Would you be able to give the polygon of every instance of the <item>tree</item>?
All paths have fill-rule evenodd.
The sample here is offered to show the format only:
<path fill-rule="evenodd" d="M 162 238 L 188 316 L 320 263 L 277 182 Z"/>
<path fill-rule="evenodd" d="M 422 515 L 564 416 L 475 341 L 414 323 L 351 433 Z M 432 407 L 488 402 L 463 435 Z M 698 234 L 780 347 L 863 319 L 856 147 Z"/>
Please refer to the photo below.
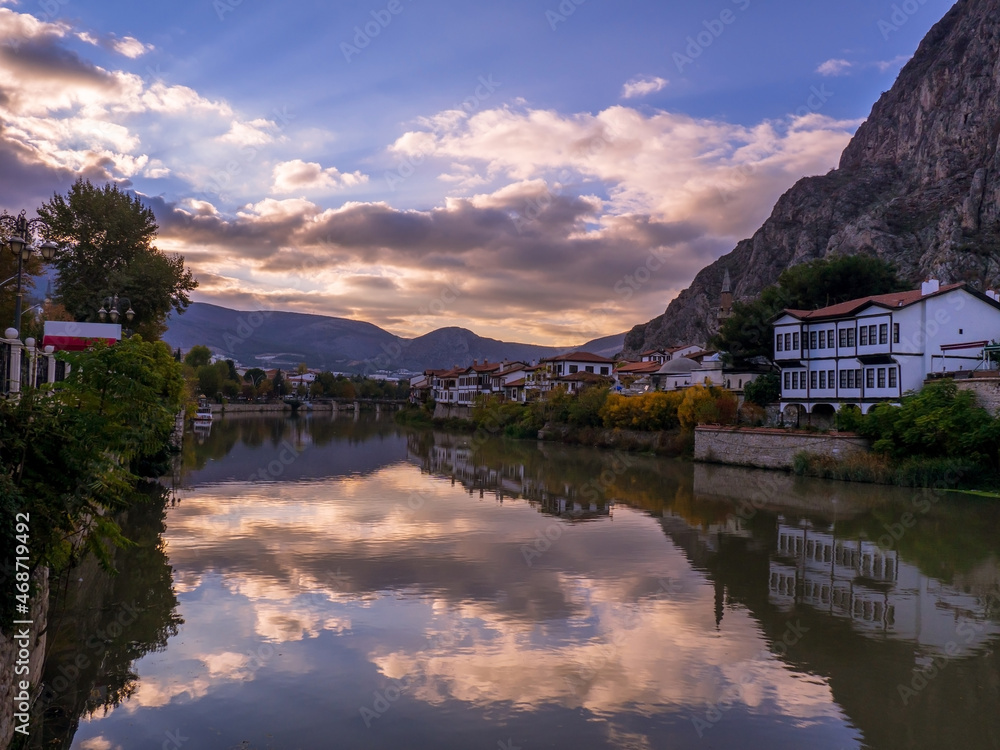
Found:
<path fill-rule="evenodd" d="M 196 369 L 209 364 L 212 355 L 207 346 L 200 345 L 193 346 L 184 359 L 184 363 Z"/>
<path fill-rule="evenodd" d="M 765 407 L 779 400 L 781 386 L 779 373 L 768 372 L 747 383 L 744 389 L 745 400 L 761 407 Z"/>
<path fill-rule="evenodd" d="M 248 382 L 253 384 L 256 388 L 266 377 L 266 373 L 264 369 L 254 367 L 247 370 L 244 374 L 243 379 Z"/>
<path fill-rule="evenodd" d="M 78 321 L 98 321 L 97 310 L 104 298 L 116 294 L 128 298 L 136 314 L 133 327 L 139 334 L 157 339 L 165 329 L 166 316 L 172 311 L 183 313 L 190 303 L 188 293 L 198 285 L 181 256 L 167 256 L 153 245 L 157 229 L 153 212 L 143 205 L 138 196 L 131 196 L 111 183 L 98 188 L 87 180 L 77 179 L 66 196 L 56 194 L 36 211 L 51 229 L 51 238 L 69 246 L 56 255 L 54 263 L 59 273 L 56 297 Z"/>
<path fill-rule="evenodd" d="M 280 368 L 276 373 L 276 374 L 272 384 L 274 394 L 280 398 L 286 394 L 286 385 L 284 377 Z"/>
<path fill-rule="evenodd" d="M 744 364 L 756 358 L 773 359 L 772 320 L 784 309 L 813 310 L 853 299 L 905 290 L 908 286 L 899 280 L 892 265 L 876 257 L 860 255 L 853 255 L 813 261 L 788 268 L 779 277 L 777 284 L 765 288 L 755 301 L 734 303 L 731 315 L 722 324 L 709 345 L 725 353 L 727 364 Z"/>
<path fill-rule="evenodd" d="M 0 547 L 12 550 L 13 513 L 31 514 L 31 566 L 50 565 L 56 568 L 72 562 L 73 540 L 79 536 L 104 564 L 109 566 L 108 543 L 125 543 L 113 515 L 137 499 L 136 484 L 140 476 L 156 476 L 162 468 L 152 469 L 152 460 L 164 451 L 183 399 L 184 383 L 180 365 L 174 361 L 169 348 L 157 342 L 146 342 L 137 336 L 111 347 L 99 344 L 84 352 L 58 355 L 72 364 L 71 374 L 49 394 L 28 387 L 18 400 L 0 400 L 0 537 Z"/>

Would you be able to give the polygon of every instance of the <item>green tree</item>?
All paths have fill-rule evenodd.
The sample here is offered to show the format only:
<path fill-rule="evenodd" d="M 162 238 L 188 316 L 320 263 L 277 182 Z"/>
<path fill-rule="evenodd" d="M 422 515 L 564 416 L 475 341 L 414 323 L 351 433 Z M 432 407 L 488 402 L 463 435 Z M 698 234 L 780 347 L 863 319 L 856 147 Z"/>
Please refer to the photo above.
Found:
<path fill-rule="evenodd" d="M 779 373 L 769 372 L 759 376 L 744 386 L 744 396 L 746 401 L 757 405 L 761 407 L 765 407 L 779 400 L 781 384 Z"/>
<path fill-rule="evenodd" d="M 125 543 L 112 516 L 137 499 L 136 484 L 140 476 L 158 474 L 151 461 L 164 452 L 177 413 L 182 406 L 185 386 L 181 365 L 175 362 L 168 347 L 157 342 L 146 342 L 137 336 L 113 346 L 97 345 L 84 352 L 59 355 L 72 365 L 71 374 L 51 392 L 27 389 L 19 399 L 0 401 L 0 535 L 3 549 L 13 549 L 10 536 L 15 513 L 30 513 L 32 536 L 32 566 L 49 565 L 57 569 L 72 562 L 77 550 L 73 543 L 78 537 L 105 565 L 109 565 L 108 545 Z"/>
<path fill-rule="evenodd" d="M 734 303 L 731 316 L 723 322 L 718 333 L 710 342 L 711 346 L 725 353 L 728 364 L 741 364 L 758 357 L 773 359 L 772 320 L 784 309 L 812 310 L 852 299 L 904 290 L 908 286 L 898 278 L 892 265 L 876 257 L 861 255 L 853 255 L 813 261 L 788 268 L 779 277 L 777 284 L 765 288 L 755 301 Z"/>
<path fill-rule="evenodd" d="M 243 379 L 257 386 L 266 376 L 265 370 L 255 367 L 247 370 L 244 374 Z"/>
<path fill-rule="evenodd" d="M 278 369 L 272 383 L 273 393 L 280 398 L 287 394 L 287 385 L 281 370 Z"/>
<path fill-rule="evenodd" d="M 153 245 L 158 229 L 153 212 L 136 196 L 131 196 L 111 183 L 98 188 L 87 180 L 78 179 L 65 196 L 57 194 L 38 209 L 38 215 L 52 228 L 51 238 L 68 246 L 56 256 L 54 263 L 60 275 L 55 296 L 78 321 L 98 321 L 97 310 L 104 298 L 116 294 L 128 298 L 136 314 L 132 327 L 139 333 L 150 338 L 158 338 L 165 329 L 165 319 L 172 310 L 182 314 L 190 303 L 188 293 L 198 285 L 181 256 L 167 256 Z"/>
<path fill-rule="evenodd" d="M 208 347 L 201 345 L 194 345 L 184 358 L 184 363 L 196 369 L 209 364 L 212 355 Z"/>

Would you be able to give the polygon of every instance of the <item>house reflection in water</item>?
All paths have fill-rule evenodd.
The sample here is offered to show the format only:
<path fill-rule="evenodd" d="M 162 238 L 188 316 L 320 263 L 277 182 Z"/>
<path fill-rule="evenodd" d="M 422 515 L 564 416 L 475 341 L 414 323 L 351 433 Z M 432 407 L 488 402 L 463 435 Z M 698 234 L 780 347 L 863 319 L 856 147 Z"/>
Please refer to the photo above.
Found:
<path fill-rule="evenodd" d="M 855 629 L 864 634 L 878 634 L 915 643 L 931 653 L 959 656 L 969 654 L 1000 633 L 1000 624 L 990 620 L 982 599 L 924 575 L 915 565 L 900 560 L 897 551 L 882 549 L 872 541 L 838 538 L 835 531 L 817 531 L 805 520 L 796 527 L 788 524 L 779 516 L 777 548 L 770 564 L 769 600 L 778 607 L 787 611 L 800 604 L 849 620 Z"/>
<path fill-rule="evenodd" d="M 411 435 L 410 456 L 420 461 L 423 469 L 429 474 L 449 478 L 455 483 L 460 483 L 472 496 L 477 492 L 481 499 L 488 494 L 501 503 L 506 499 L 524 499 L 543 513 L 573 520 L 586 520 L 612 516 L 614 503 L 600 492 L 598 483 L 582 484 L 575 480 L 545 472 L 543 466 L 530 466 L 525 463 L 506 460 L 487 460 L 471 446 L 449 436 L 436 435 L 432 445 L 422 445 Z"/>

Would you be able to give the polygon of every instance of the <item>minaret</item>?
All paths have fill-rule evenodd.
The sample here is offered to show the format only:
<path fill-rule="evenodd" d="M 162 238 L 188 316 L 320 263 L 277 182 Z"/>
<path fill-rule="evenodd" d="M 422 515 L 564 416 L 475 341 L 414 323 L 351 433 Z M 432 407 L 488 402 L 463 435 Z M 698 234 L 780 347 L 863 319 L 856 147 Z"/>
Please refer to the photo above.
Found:
<path fill-rule="evenodd" d="M 718 315 L 718 319 L 720 323 L 726 319 L 731 315 L 733 303 L 733 298 L 731 288 L 731 280 L 728 268 L 725 271 L 722 286 L 720 304 Z"/>

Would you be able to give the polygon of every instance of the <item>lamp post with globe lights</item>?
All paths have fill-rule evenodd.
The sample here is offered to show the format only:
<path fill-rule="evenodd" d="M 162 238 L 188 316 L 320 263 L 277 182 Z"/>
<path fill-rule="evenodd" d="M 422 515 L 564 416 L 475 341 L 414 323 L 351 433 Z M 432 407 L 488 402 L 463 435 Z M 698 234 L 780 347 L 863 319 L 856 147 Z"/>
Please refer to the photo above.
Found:
<path fill-rule="evenodd" d="M 103 300 L 101 308 L 97 312 L 100 319 L 103 322 L 108 319 L 113 323 L 117 323 L 123 315 L 128 323 L 131 323 L 135 316 L 135 312 L 132 308 L 130 299 L 126 297 L 120 297 L 117 293 L 112 296 L 107 297 Z M 126 337 L 130 336 L 130 331 L 126 329 L 124 332 Z"/>
<path fill-rule="evenodd" d="M 0 246 L 6 245 L 17 260 L 17 274 L 4 282 L 17 281 L 15 302 L 14 327 L 17 331 L 21 330 L 22 301 L 23 295 L 22 289 L 24 264 L 31 258 L 36 249 L 34 245 L 36 232 L 49 233 L 50 227 L 40 218 L 26 220 L 25 210 L 17 216 L 12 216 L 4 212 L 0 215 L 0 229 L 9 236 Z M 59 247 L 56 242 L 45 240 L 37 248 L 43 260 L 48 261 L 53 259 Z"/>

